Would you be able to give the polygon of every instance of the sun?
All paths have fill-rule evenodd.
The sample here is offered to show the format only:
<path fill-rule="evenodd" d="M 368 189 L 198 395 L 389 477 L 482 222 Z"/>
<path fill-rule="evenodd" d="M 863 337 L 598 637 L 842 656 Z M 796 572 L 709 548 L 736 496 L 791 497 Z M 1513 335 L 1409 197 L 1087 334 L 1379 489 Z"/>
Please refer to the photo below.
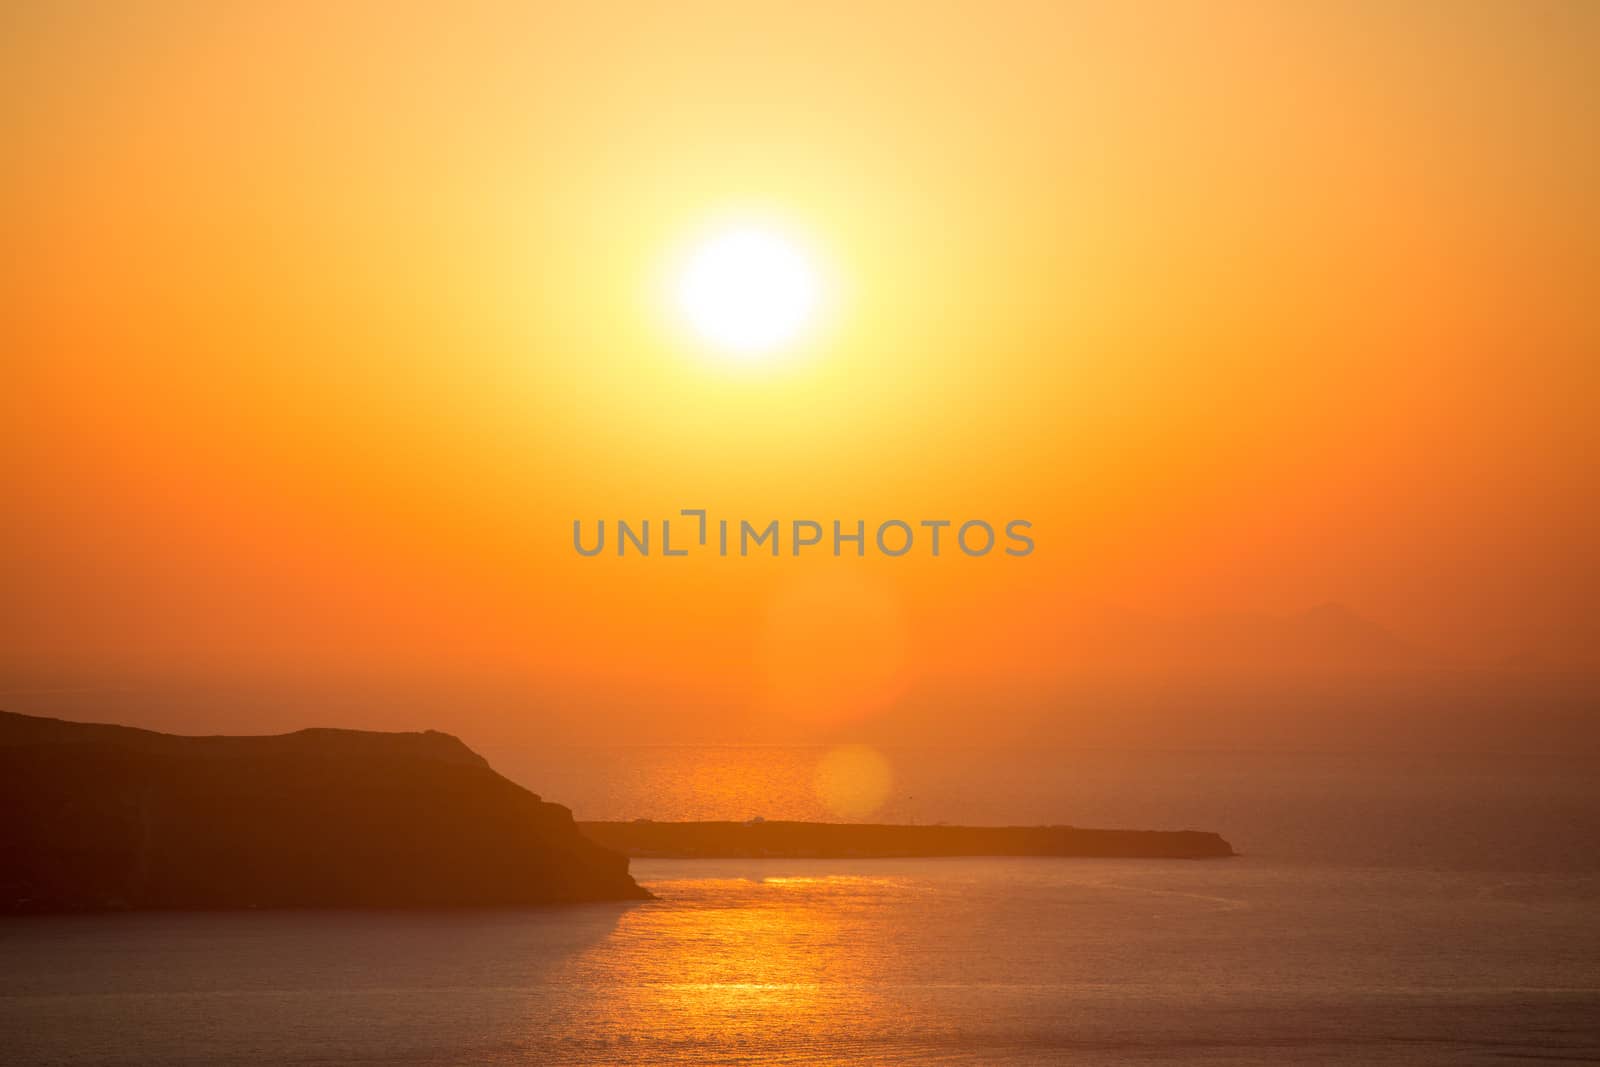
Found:
<path fill-rule="evenodd" d="M 776 228 L 747 223 L 718 230 L 691 246 L 681 265 L 674 286 L 675 307 L 694 336 L 722 352 L 744 359 L 764 358 L 796 342 L 817 320 L 823 296 L 823 281 L 815 261 L 800 241 Z"/>

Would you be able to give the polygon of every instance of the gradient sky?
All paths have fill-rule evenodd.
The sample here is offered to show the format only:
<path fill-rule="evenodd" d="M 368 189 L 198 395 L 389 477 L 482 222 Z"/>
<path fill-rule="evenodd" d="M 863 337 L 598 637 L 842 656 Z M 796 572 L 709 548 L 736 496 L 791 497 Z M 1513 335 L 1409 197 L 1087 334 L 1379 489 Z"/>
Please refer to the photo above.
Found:
<path fill-rule="evenodd" d="M 1240 3 L 461 5 L 10 4 L 0 33 L 7 280 L 3 451 L 5 616 L 0 707 L 229 732 L 297 725 L 515 724 L 532 734 L 552 704 L 618 722 L 612 692 L 699 726 L 774 717 L 813 727 L 927 686 L 1084 672 L 1133 658 L 1104 619 L 1291 615 L 1334 601 L 1450 663 L 1598 664 L 1600 515 L 1595 408 L 1600 388 L 1600 4 L 1574 3 Z M 663 266 L 688 237 L 739 211 L 780 219 L 818 249 L 840 296 L 827 329 L 771 367 L 736 374 L 668 323 L 653 299 Z M 581 560 L 570 549 L 572 519 L 656 518 L 696 505 L 731 518 L 1029 518 L 1039 547 L 1030 558 L 847 561 Z M 431 695 L 402 716 L 373 694 L 408 687 Z M 177 690 L 208 694 L 204 713 L 162 717 Z"/>

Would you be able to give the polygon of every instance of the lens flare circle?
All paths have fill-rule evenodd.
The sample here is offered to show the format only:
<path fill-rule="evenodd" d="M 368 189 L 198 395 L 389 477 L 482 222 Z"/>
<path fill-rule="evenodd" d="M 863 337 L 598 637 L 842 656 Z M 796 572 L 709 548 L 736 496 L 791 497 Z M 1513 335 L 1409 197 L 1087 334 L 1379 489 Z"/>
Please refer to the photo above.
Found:
<path fill-rule="evenodd" d="M 862 819 L 878 811 L 887 801 L 894 778 L 891 766 L 881 753 L 872 748 L 861 745 L 843 745 L 830 750 L 819 762 L 814 775 L 814 785 L 818 798 L 826 809 L 836 816 L 848 819 Z"/>

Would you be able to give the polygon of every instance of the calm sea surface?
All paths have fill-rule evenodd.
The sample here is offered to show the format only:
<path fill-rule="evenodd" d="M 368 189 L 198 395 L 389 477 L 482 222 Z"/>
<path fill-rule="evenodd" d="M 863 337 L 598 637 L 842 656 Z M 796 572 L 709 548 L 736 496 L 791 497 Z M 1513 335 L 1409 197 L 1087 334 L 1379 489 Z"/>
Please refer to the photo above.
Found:
<path fill-rule="evenodd" d="M 1504 1063 L 1516 1058 L 1600 1063 L 1600 770 L 1581 759 L 883 751 L 895 781 L 882 818 L 1218 829 L 1244 854 L 1235 860 L 1200 862 L 1063 860 L 635 861 L 635 874 L 661 898 L 643 905 L 462 913 L 257 913 L 36 918 L 0 922 L 0 1063 L 178 1063 L 813 1063 Z M 590 818 L 826 817 L 812 784 L 824 749 L 590 749 L 486 753 L 511 775 Z"/>

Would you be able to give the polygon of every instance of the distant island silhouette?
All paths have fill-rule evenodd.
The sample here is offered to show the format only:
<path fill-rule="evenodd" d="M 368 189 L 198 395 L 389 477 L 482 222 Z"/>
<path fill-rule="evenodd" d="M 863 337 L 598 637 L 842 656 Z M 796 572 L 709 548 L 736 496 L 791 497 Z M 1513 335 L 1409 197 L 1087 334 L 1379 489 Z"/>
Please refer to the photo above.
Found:
<path fill-rule="evenodd" d="M 628 873 L 628 860 L 580 835 L 569 811 L 503 778 L 457 738 L 441 733 L 388 733 L 315 728 L 278 736 L 177 736 L 120 726 L 78 723 L 0 711 L 0 912 L 153 908 L 506 906 L 649 898 Z"/>
<path fill-rule="evenodd" d="M 984 856 L 1202 859 L 1234 856 L 1231 845 L 1217 833 L 1198 831 L 1154 831 L 1076 828 L 1071 826 L 1001 827 L 932 825 L 921 826 L 752 820 L 747 822 L 655 822 L 641 819 L 630 822 L 579 822 L 580 831 L 598 843 L 633 857 L 700 858 L 886 858 Z"/>

